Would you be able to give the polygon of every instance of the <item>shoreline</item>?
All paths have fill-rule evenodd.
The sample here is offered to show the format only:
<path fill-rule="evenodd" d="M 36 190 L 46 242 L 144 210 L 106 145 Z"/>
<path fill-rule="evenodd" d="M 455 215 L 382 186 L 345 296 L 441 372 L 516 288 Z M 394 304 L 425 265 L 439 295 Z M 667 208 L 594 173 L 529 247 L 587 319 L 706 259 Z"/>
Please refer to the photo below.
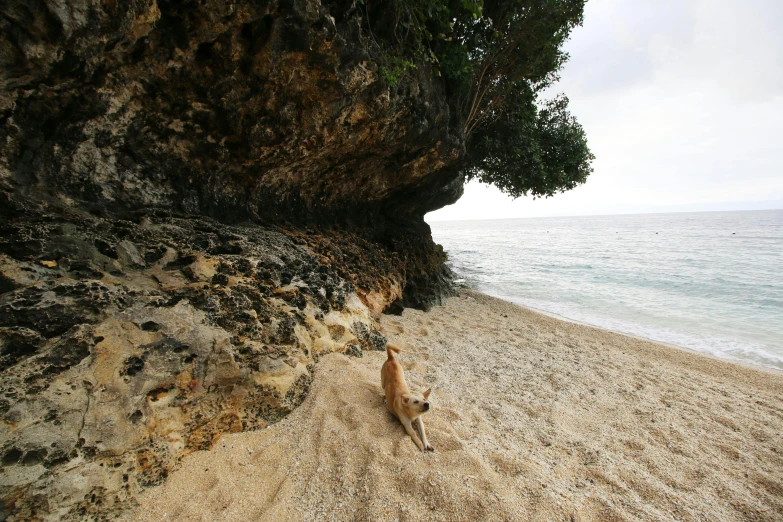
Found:
<path fill-rule="evenodd" d="M 424 421 L 435 453 L 421 453 L 385 408 L 378 375 L 386 353 L 366 350 L 360 358 L 334 353 L 319 358 L 312 387 L 303 404 L 278 423 L 261 430 L 223 436 L 211 450 L 189 454 L 163 484 L 144 491 L 138 498 L 139 507 L 124 520 L 381 520 L 486 520 L 599 522 L 605 520 L 776 521 L 783 512 L 783 395 L 782 376 L 587 325 L 564 321 L 476 291 L 465 291 L 428 312 L 406 309 L 401 316 L 382 316 L 380 325 L 390 341 L 404 348 L 400 358 L 412 390 L 431 388 L 433 408 Z"/>
<path fill-rule="evenodd" d="M 749 361 L 721 357 L 711 353 L 673 344 L 668 342 L 610 329 L 587 322 L 574 319 L 524 304 L 519 303 L 497 296 L 482 291 L 474 288 L 465 287 L 460 289 L 494 298 L 551 318 L 561 321 L 597 329 L 638 340 L 658 344 L 670 348 L 680 350 L 710 358 L 716 360 L 774 374 L 774 375 L 783 376 L 783 369 L 776 368 Z"/>

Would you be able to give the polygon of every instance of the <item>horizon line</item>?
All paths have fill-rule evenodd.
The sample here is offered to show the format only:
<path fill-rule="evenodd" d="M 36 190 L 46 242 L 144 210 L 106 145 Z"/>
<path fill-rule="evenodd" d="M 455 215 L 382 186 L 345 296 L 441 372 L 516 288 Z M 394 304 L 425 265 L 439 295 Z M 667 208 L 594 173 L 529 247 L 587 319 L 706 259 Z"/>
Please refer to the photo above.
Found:
<path fill-rule="evenodd" d="M 655 215 L 668 214 L 693 213 L 734 212 L 755 212 L 762 211 L 783 210 L 783 201 L 773 200 L 768 201 L 779 206 L 764 208 L 726 209 L 702 210 L 676 210 L 662 211 L 658 210 L 648 211 L 607 213 L 593 214 L 556 214 L 536 216 L 494 217 L 489 217 L 450 219 L 438 219 L 432 220 L 433 223 L 440 222 L 479 221 L 504 220 L 517 219 L 536 219 L 562 217 L 588 217 L 611 216 L 626 216 L 651 214 Z M 747 202 L 750 203 L 767 203 L 764 201 L 760 202 Z M 426 214 L 425 213 L 425 222 L 430 222 L 426 220 Z"/>

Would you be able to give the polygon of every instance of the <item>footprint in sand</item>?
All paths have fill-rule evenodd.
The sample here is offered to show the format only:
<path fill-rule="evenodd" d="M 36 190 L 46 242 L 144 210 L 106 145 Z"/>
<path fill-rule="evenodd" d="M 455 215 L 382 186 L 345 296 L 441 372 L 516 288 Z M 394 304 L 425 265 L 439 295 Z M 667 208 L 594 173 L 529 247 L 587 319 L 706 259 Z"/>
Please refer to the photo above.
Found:
<path fill-rule="evenodd" d="M 391 333 L 398 334 L 402 334 L 405 332 L 405 328 L 399 322 L 393 321 L 389 321 L 388 325 L 386 325 L 386 327 Z"/>
<path fill-rule="evenodd" d="M 437 451 L 447 452 L 448 451 L 459 451 L 464 449 L 465 447 L 464 443 L 454 435 L 438 430 L 428 428 L 428 437 Z"/>
<path fill-rule="evenodd" d="M 438 416 L 450 422 L 456 422 L 462 420 L 462 417 L 455 411 L 451 409 L 439 409 L 438 412 Z"/>
<path fill-rule="evenodd" d="M 403 362 L 402 365 L 406 372 L 410 372 L 420 374 L 424 374 L 426 371 L 426 366 L 419 361 L 415 361 L 411 362 Z"/>
<path fill-rule="evenodd" d="M 430 349 L 426 346 L 420 346 L 411 344 L 407 344 L 403 346 L 403 353 L 404 357 L 411 359 L 419 359 L 423 358 L 428 357 L 426 352 Z"/>
<path fill-rule="evenodd" d="M 529 463 L 515 457 L 493 452 L 489 456 L 489 460 L 494 466 L 497 472 L 507 476 L 513 477 L 521 475 L 529 475 L 540 470 Z"/>

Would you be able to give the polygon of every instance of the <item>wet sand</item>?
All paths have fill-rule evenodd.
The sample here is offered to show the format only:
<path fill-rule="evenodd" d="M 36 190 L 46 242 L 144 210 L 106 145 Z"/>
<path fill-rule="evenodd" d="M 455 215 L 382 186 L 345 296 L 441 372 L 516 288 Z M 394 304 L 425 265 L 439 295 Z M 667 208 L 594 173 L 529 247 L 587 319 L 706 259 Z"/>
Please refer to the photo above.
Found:
<path fill-rule="evenodd" d="M 420 520 L 621 521 L 783 521 L 783 376 L 548 316 L 478 293 L 466 291 L 428 313 L 406 309 L 402 316 L 384 316 L 381 323 L 390 340 L 404 347 L 401 357 L 412 389 L 432 386 L 433 411 L 424 417 L 434 453 L 421 453 L 384 406 L 379 372 L 386 353 L 366 351 L 361 359 L 333 353 L 320 359 L 311 391 L 304 403 L 286 419 L 264 430 L 224 436 L 212 450 L 189 455 L 163 485 L 145 491 L 127 520 L 324 520 L 413 521 Z"/>

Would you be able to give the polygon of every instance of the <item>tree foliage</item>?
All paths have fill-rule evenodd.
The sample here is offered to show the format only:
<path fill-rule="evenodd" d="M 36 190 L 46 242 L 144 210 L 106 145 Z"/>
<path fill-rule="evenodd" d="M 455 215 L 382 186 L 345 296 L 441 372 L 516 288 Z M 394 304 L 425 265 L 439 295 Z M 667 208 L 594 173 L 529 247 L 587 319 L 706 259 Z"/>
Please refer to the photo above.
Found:
<path fill-rule="evenodd" d="M 513 197 L 529 194 L 545 197 L 570 189 L 585 181 L 592 170 L 590 165 L 594 157 L 589 150 L 583 129 L 568 111 L 568 99 L 562 95 L 548 101 L 539 101 L 539 94 L 553 84 L 568 56 L 562 49 L 572 30 L 583 22 L 584 0 L 367 0 L 361 2 L 372 30 L 374 21 L 376 42 L 386 62 L 393 64 L 403 60 L 429 66 L 432 73 L 443 78 L 453 118 L 466 149 L 464 157 L 466 178 L 493 184 Z M 391 74 L 395 85 L 400 74 Z M 406 72 L 388 67 L 383 70 Z"/>
<path fill-rule="evenodd" d="M 471 138 L 469 162 L 466 169 L 468 178 L 495 185 L 504 192 L 514 197 L 530 194 L 536 197 L 548 197 L 560 192 L 572 189 L 586 180 L 591 171 L 590 162 L 594 157 L 588 147 L 583 129 L 567 109 L 568 99 L 563 95 L 546 102 L 540 108 L 529 101 L 533 93 L 522 88 L 517 91 L 502 116 L 480 127 Z"/>

